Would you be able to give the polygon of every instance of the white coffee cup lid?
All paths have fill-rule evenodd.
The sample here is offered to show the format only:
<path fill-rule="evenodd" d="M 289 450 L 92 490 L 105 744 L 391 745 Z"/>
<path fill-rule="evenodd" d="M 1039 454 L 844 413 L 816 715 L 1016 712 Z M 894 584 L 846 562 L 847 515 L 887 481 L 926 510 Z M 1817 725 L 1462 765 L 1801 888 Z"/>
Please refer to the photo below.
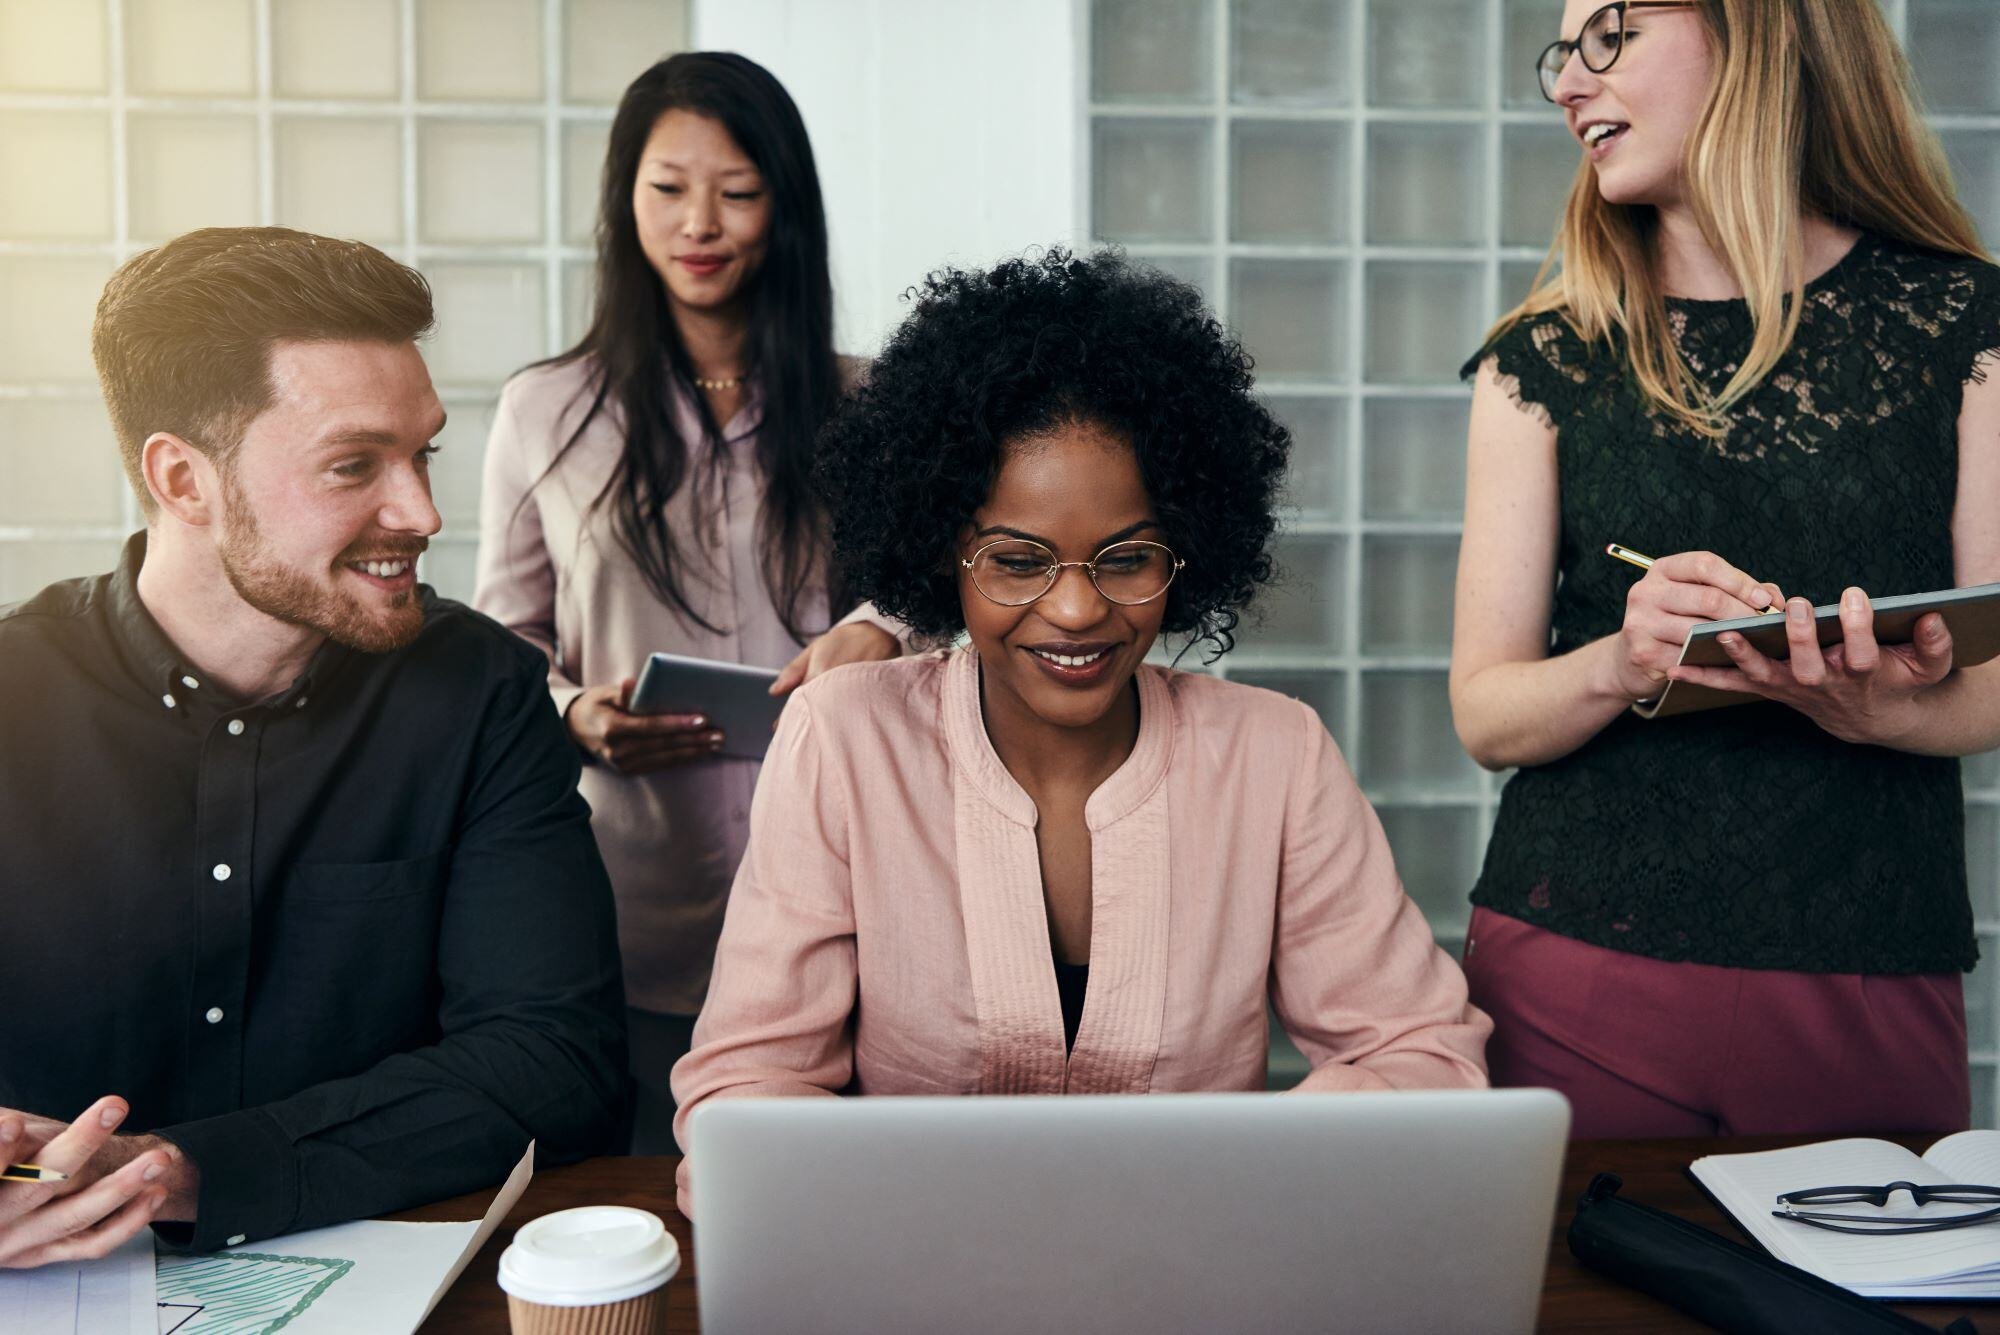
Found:
<path fill-rule="evenodd" d="M 521 1227 L 499 1261 L 498 1281 L 505 1292 L 526 1301 L 553 1306 L 589 1306 L 621 1301 L 647 1293 L 667 1282 L 679 1270 L 679 1246 L 658 1217 L 646 1211 L 618 1206 L 590 1206 L 559 1211 L 538 1218 Z"/>

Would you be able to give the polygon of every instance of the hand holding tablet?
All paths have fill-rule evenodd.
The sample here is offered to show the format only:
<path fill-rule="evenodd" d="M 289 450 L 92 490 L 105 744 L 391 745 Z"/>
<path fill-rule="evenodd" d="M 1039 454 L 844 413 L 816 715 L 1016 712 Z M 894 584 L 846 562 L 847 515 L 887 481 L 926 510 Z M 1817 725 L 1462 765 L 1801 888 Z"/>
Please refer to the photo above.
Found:
<path fill-rule="evenodd" d="M 778 672 L 742 664 L 663 653 L 651 654 L 626 707 L 634 714 L 684 713 L 704 715 L 710 728 L 721 731 L 719 754 L 746 759 L 763 759 L 785 699 L 769 694 Z"/>
<path fill-rule="evenodd" d="M 1765 697 L 1701 678 L 1741 665 L 1741 647 L 1746 646 L 1762 657 L 1781 662 L 1790 657 L 1785 605 L 1776 604 L 1759 614 L 1701 621 L 1689 626 L 1671 676 L 1657 695 L 1632 706 L 1641 717 L 1658 718 L 1760 700 Z M 1916 639 L 1923 617 L 1936 613 L 1947 632 L 1951 658 L 1946 668 L 1977 666 L 2000 654 L 2000 584 L 1982 585 L 1858 601 L 1874 643 L 1886 649 L 1908 646 Z M 1845 637 L 1840 603 L 1813 607 L 1806 646 L 1838 647 Z M 1613 558 L 1650 570 L 1657 562 L 1612 543 L 1605 550 Z"/>
<path fill-rule="evenodd" d="M 565 712 L 564 722 L 574 742 L 592 759 L 628 777 L 638 777 L 673 767 L 707 760 L 719 752 L 723 735 L 699 712 L 638 714 L 629 708 L 638 680 L 628 676 L 622 682 L 588 688 L 575 698 Z"/>

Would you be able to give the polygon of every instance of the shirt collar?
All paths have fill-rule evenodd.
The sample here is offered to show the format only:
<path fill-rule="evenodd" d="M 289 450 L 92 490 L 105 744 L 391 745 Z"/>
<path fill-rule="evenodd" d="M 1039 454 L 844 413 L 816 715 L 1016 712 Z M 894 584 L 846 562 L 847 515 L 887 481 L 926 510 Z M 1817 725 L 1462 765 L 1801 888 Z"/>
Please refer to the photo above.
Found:
<path fill-rule="evenodd" d="M 143 529 L 127 539 L 117 565 L 107 581 L 105 605 L 111 633 L 137 683 L 158 698 L 162 708 L 183 711 L 190 717 L 240 711 L 248 703 L 275 709 L 307 708 L 312 694 L 353 651 L 326 639 L 291 685 L 278 694 L 259 702 L 244 702 L 232 696 L 186 658 L 158 624 L 139 596 L 137 582 L 147 548 L 147 534 Z"/>

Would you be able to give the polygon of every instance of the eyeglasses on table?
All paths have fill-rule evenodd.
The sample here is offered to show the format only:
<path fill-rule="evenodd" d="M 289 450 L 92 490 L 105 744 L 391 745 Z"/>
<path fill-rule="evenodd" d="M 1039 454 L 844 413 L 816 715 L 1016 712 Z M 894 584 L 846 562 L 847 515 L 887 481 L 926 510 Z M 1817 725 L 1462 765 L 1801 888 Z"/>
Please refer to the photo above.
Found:
<path fill-rule="evenodd" d="M 1895 1235 L 1941 1231 L 1971 1226 L 2000 1217 L 2000 1187 L 1964 1184 L 1921 1185 L 1899 1180 L 1882 1186 L 1828 1186 L 1778 1194 L 1772 1216 L 1831 1231 L 1863 1235 Z M 1896 1192 L 1907 1192 L 1917 1207 L 1936 1202 L 1981 1205 L 1988 1207 L 1943 1218 L 1916 1218 L 1836 1212 L 1804 1207 L 1863 1204 L 1885 1209 Z"/>

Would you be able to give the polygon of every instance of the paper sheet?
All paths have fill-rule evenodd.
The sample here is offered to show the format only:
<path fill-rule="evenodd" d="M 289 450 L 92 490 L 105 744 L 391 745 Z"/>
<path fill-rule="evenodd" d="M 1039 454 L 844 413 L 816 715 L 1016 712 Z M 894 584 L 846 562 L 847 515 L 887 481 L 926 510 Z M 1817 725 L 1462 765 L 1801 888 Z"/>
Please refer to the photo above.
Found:
<path fill-rule="evenodd" d="M 211 1254 L 159 1256 L 156 1325 L 161 1335 L 251 1335 L 281 1326 L 287 1335 L 321 1332 L 409 1332 L 418 1327 L 521 1196 L 532 1175 L 534 1147 L 531 1143 L 484 1217 L 478 1222 L 446 1223 L 357 1222 L 266 1240 Z M 0 1319 L 0 1331 L 14 1329 Z"/>
<path fill-rule="evenodd" d="M 77 1331 L 116 1335 L 151 1335 L 155 1328 L 153 1238 L 150 1229 L 141 1229 L 138 1235 L 101 1260 L 15 1271 L 0 1271 L 0 1330 L 12 1335 L 73 1335 Z"/>

